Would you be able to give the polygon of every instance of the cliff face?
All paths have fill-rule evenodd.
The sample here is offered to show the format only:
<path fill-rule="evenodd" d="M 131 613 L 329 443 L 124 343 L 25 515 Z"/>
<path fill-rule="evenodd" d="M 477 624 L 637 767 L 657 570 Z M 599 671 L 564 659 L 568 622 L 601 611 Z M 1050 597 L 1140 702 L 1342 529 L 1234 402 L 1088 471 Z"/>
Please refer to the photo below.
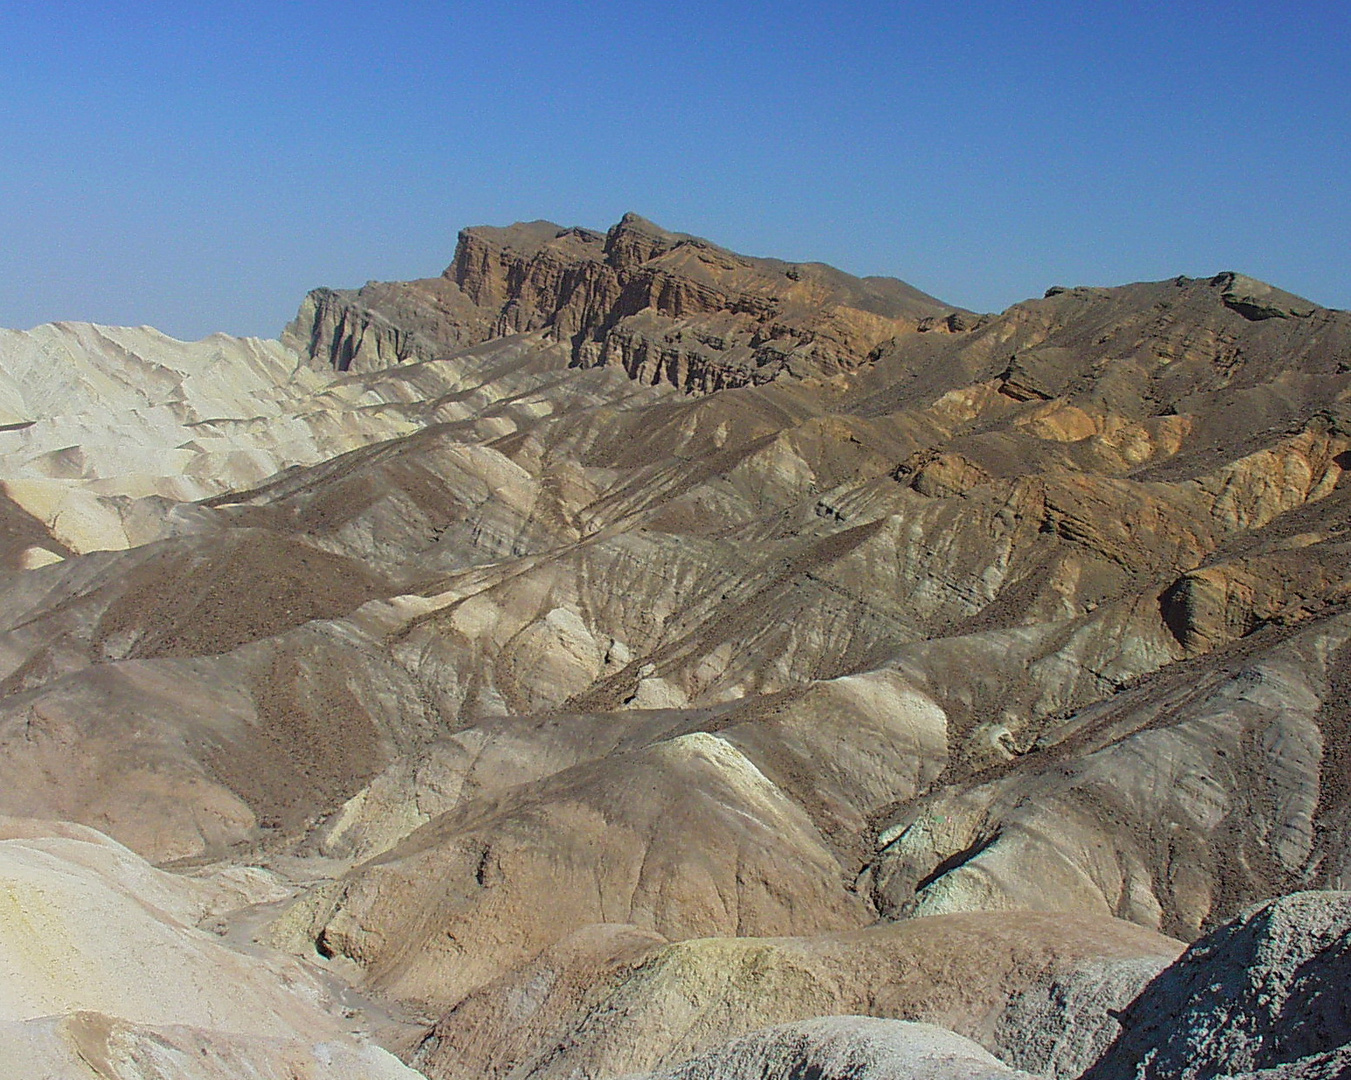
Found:
<path fill-rule="evenodd" d="M 358 290 L 315 289 L 303 300 L 296 318 L 281 334 L 282 343 L 299 352 L 316 369 L 366 374 L 396 365 L 433 359 L 492 337 L 489 314 L 477 306 L 448 279 L 440 278 L 400 283 L 370 282 Z"/>
<path fill-rule="evenodd" d="M 740 256 L 695 237 L 669 232 L 631 213 L 605 234 L 543 222 L 463 230 L 452 262 L 440 279 L 398 284 L 372 283 L 354 293 L 320 289 L 310 294 L 283 339 L 316 363 L 341 370 L 368 371 L 414 359 L 426 359 L 493 338 L 539 330 L 568 346 L 574 367 L 620 366 L 634 379 L 700 392 L 767 382 L 782 374 L 830 374 L 857 367 L 885 342 L 923 330 L 973 326 L 974 318 L 891 278 L 858 279 L 818 264 L 795 264 Z"/>

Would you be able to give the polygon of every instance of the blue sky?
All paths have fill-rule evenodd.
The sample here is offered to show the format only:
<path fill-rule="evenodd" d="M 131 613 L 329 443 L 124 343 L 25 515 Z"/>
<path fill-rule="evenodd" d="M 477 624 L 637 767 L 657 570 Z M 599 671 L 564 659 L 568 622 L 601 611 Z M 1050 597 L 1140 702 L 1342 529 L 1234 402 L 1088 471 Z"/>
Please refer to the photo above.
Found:
<path fill-rule="evenodd" d="M 958 305 L 995 311 L 1055 284 L 1110 284 L 1236 268 L 1330 306 L 1351 307 L 1351 5 L 1344 3 L 772 3 L 352 2 L 80 3 L 0 1 L 0 325 L 25 327 L 56 318 L 153 325 L 182 338 L 220 331 L 275 336 L 310 287 L 435 275 L 449 262 L 459 227 L 540 218 L 605 229 L 627 209 L 747 253 L 826 261 L 857 274 L 893 274 Z"/>

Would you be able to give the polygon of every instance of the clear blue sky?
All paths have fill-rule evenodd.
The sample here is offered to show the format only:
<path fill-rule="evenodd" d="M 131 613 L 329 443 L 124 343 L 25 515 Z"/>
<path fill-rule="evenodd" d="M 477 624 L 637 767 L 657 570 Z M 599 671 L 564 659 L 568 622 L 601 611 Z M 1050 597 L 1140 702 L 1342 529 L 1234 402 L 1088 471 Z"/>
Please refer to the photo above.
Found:
<path fill-rule="evenodd" d="M 627 209 L 747 253 L 826 261 L 857 274 L 891 274 L 959 305 L 995 311 L 1055 284 L 1101 284 L 1239 269 L 1330 306 L 1351 307 L 1351 3 L 1335 2 L 1004 3 L 589 2 L 83 2 L 0 0 L 0 325 L 22 327 L 57 318 L 154 325 L 183 338 L 218 330 L 275 336 L 310 287 L 435 275 L 449 262 L 460 226 L 541 218 L 605 229 Z"/>

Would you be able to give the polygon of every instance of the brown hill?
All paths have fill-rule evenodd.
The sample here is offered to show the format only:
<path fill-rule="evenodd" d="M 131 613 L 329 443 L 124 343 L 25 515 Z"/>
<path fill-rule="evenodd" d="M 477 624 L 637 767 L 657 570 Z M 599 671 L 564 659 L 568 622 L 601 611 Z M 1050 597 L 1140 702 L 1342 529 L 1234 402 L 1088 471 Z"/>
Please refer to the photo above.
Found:
<path fill-rule="evenodd" d="M 696 237 L 667 231 L 634 214 L 628 214 L 606 234 L 539 221 L 502 228 L 481 227 L 462 230 L 453 261 L 439 278 L 403 283 L 370 283 L 356 292 L 314 291 L 282 339 L 317 362 L 341 370 L 367 371 L 411 360 L 436 359 L 464 347 L 502 336 L 541 330 L 568 347 L 573 366 L 621 365 L 634 379 L 705 391 L 764 382 L 782 373 L 830 372 L 859 366 L 878 345 L 919 325 L 943 325 L 969 316 L 889 277 L 858 279 L 821 264 L 793 264 L 738 255 Z"/>

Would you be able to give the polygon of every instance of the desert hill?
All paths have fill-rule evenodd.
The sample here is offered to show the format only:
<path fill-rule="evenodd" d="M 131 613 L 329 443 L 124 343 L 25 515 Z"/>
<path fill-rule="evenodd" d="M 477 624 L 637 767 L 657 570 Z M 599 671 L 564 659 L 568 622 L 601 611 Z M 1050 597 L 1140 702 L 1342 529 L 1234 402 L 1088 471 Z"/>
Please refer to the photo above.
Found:
<path fill-rule="evenodd" d="M 606 233 L 542 223 L 465 230 L 441 278 L 312 292 L 280 341 L 175 342 L 154 332 L 63 324 L 1 335 L 0 811 L 26 823 L 13 842 L 30 881 L 33 845 L 57 846 L 84 874 L 109 874 L 187 935 L 214 930 L 212 965 L 265 957 L 273 982 L 293 965 L 366 996 L 347 1019 L 430 1076 L 754 1075 L 856 1060 L 884 1070 L 930 1052 L 974 1074 L 1113 1075 L 1146 1054 L 1113 1019 L 1193 941 L 1250 933 L 1251 906 L 1299 892 L 1332 922 L 1323 937 L 1280 939 L 1319 972 L 1351 929 L 1341 900 L 1306 891 L 1348 889 L 1348 704 L 1351 319 L 1236 273 L 1108 288 L 1058 288 L 997 315 L 973 315 L 896 281 L 738 255 L 629 215 Z M 182 1025 L 239 1056 L 293 1053 L 221 1012 L 185 1021 L 96 996 L 10 1010 L 14 1046 L 73 1037 L 91 1010 L 134 1025 Z M 1332 1069 L 1347 1026 L 1249 1056 L 1253 1068 Z M 345 1025 L 336 997 L 296 1030 Z M 166 907 L 149 888 L 213 896 Z M 1250 1067 L 1231 1046 L 1213 1067 Z"/>

